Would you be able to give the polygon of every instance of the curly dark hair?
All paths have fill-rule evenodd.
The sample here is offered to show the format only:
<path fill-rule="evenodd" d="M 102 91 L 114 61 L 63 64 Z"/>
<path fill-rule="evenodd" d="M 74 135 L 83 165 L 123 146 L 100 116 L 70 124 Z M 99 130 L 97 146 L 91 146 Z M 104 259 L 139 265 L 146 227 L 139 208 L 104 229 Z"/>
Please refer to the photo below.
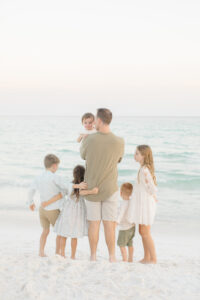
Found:
<path fill-rule="evenodd" d="M 73 176 L 74 178 L 72 182 L 74 184 L 79 184 L 84 181 L 85 169 L 85 167 L 81 165 L 77 165 L 74 169 L 73 172 Z M 72 194 L 73 196 L 74 194 L 77 198 L 78 200 L 79 196 L 79 189 L 73 189 Z"/>

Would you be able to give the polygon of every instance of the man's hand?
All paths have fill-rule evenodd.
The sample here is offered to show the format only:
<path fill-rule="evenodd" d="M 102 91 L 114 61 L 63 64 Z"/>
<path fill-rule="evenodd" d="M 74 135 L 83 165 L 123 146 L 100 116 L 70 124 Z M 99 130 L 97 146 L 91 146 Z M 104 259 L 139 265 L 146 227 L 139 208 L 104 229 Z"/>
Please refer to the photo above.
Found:
<path fill-rule="evenodd" d="M 88 188 L 87 183 L 83 182 L 82 182 L 79 184 L 79 188 L 82 189 L 83 189 L 83 190 Z"/>
<path fill-rule="evenodd" d="M 35 204 L 33 204 L 29 206 L 30 210 L 33 211 L 35 210 Z"/>
<path fill-rule="evenodd" d="M 44 207 L 48 206 L 47 201 L 45 201 L 41 203 L 41 207 L 46 208 Z"/>

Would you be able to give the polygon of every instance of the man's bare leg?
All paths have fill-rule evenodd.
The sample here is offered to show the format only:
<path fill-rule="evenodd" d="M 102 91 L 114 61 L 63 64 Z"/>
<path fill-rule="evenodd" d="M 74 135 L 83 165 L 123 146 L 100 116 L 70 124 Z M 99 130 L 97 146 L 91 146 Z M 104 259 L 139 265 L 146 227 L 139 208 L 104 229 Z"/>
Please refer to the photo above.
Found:
<path fill-rule="evenodd" d="M 126 247 L 120 247 L 121 254 L 122 256 L 122 260 L 125 262 L 127 262 L 127 252 Z"/>
<path fill-rule="evenodd" d="M 75 257 L 77 246 L 77 238 L 71 238 L 71 259 L 75 259 Z"/>
<path fill-rule="evenodd" d="M 112 262 L 116 262 L 115 249 L 115 234 L 116 222 L 110 221 L 103 221 L 104 226 L 105 238 L 108 249 L 109 255 L 109 261 Z"/>
<path fill-rule="evenodd" d="M 92 261 L 96 261 L 96 254 L 99 237 L 100 222 L 102 221 L 89 221 L 89 227 L 88 234 L 89 242 L 90 246 L 91 254 L 90 260 Z"/>
<path fill-rule="evenodd" d="M 57 255 L 61 255 L 61 236 L 57 235 L 56 240 L 56 253 Z"/>
<path fill-rule="evenodd" d="M 46 256 L 44 252 L 44 250 L 46 243 L 47 238 L 50 231 L 49 227 L 48 229 L 43 229 L 43 231 L 40 238 L 40 243 L 39 256 L 43 257 L 47 257 Z"/>

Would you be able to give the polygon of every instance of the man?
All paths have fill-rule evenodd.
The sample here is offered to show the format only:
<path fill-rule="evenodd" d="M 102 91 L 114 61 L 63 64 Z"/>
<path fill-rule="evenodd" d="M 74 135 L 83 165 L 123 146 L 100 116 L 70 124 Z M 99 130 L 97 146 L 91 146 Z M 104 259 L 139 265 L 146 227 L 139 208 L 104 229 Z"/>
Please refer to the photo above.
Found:
<path fill-rule="evenodd" d="M 82 157 L 86 162 L 86 166 L 85 181 L 88 185 L 88 189 L 98 187 L 100 192 L 96 195 L 90 195 L 86 196 L 87 218 L 89 222 L 89 230 L 88 234 L 91 252 L 91 260 L 96 261 L 96 253 L 99 236 L 100 222 L 103 221 L 106 242 L 108 249 L 110 262 L 116 262 L 115 251 L 115 223 L 117 218 L 118 200 L 118 186 L 117 182 L 118 176 L 117 165 L 122 159 L 124 152 L 124 140 L 121 138 L 114 135 L 110 130 L 110 125 L 112 118 L 112 114 L 110 110 L 102 108 L 97 110 L 96 121 L 96 128 L 97 132 L 88 136 L 83 140 L 80 151 Z"/>

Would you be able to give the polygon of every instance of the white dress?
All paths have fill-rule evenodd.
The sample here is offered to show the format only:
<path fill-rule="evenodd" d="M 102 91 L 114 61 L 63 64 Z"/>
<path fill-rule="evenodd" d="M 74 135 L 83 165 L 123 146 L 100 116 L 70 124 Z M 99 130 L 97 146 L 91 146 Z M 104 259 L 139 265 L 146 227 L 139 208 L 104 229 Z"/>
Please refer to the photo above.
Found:
<path fill-rule="evenodd" d="M 75 195 L 71 196 L 72 189 L 72 187 L 69 191 L 69 195 L 65 201 L 64 206 L 58 218 L 54 227 L 54 232 L 56 232 L 56 234 L 64 237 L 79 238 L 83 237 L 88 235 L 88 223 L 86 217 L 86 207 L 84 198 L 80 195 L 78 200 Z"/>
<path fill-rule="evenodd" d="M 137 177 L 137 179 L 135 184 L 134 187 L 132 196 L 130 200 L 128 214 L 127 219 L 128 219 L 130 223 L 149 225 L 152 225 L 154 221 L 156 210 L 156 199 L 155 201 L 156 196 L 157 188 L 154 183 L 152 176 L 148 168 L 146 167 L 142 167 L 139 172 L 139 181 Z"/>

